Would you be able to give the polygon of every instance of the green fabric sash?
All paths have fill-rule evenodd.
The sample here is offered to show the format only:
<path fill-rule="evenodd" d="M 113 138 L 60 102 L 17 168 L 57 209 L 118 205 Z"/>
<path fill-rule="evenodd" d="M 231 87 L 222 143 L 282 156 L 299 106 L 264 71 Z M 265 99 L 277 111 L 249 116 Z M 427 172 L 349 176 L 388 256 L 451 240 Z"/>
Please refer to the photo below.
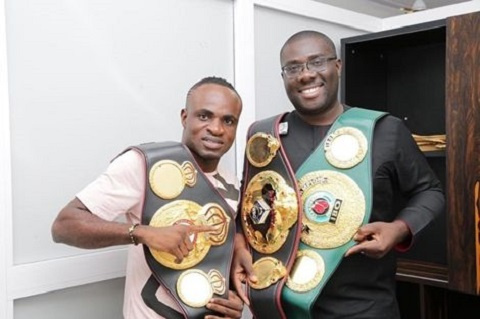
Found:
<path fill-rule="evenodd" d="M 372 194 L 371 149 L 372 139 L 375 122 L 386 113 L 357 108 L 351 108 L 340 116 L 333 124 L 328 133 L 327 137 L 333 132 L 339 128 L 344 127 L 353 127 L 360 130 L 366 137 L 368 146 L 366 155 L 362 161 L 352 168 L 344 169 L 340 169 L 333 166 L 328 162 L 325 156 L 324 146 L 327 139 L 326 137 L 319 146 L 314 152 L 302 165 L 296 172 L 296 177 L 299 181 L 305 174 L 321 170 L 330 170 L 340 172 L 351 178 L 359 187 L 363 192 L 365 199 L 365 213 L 362 225 L 367 223 L 370 217 L 370 213 L 372 204 Z M 325 265 L 325 273 L 317 286 L 310 290 L 305 292 L 298 292 L 291 289 L 285 285 L 282 291 L 282 299 L 284 309 L 289 319 L 305 319 L 312 318 L 311 310 L 316 300 L 326 283 L 338 266 L 347 250 L 356 243 L 351 239 L 348 242 L 334 249 L 318 249 L 310 246 L 300 241 L 299 246 L 299 251 L 304 250 L 312 250 L 316 252 L 323 258 Z M 301 218 L 307 218 L 305 215 Z"/>

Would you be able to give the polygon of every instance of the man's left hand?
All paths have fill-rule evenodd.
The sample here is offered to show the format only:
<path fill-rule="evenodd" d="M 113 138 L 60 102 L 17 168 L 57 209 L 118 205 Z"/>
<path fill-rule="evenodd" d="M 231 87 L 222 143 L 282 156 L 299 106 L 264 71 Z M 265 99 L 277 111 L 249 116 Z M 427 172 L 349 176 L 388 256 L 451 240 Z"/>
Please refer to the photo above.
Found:
<path fill-rule="evenodd" d="M 397 220 L 389 223 L 385 222 L 374 222 L 361 226 L 353 238 L 357 243 L 357 245 L 353 246 L 346 252 L 345 256 L 348 256 L 359 253 L 372 258 L 381 258 L 391 250 L 395 246 L 409 236 L 409 230 L 406 224 L 403 221 Z"/>

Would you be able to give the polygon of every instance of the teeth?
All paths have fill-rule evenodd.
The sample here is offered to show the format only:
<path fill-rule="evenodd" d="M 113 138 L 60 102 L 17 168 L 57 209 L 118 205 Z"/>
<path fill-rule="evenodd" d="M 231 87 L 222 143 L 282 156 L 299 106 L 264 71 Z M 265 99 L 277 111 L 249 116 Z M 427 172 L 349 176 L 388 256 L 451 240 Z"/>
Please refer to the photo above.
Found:
<path fill-rule="evenodd" d="M 308 93 L 306 94 L 311 93 L 312 93 L 318 90 L 318 87 L 314 87 L 314 88 L 307 89 L 302 91 L 302 93 Z"/>

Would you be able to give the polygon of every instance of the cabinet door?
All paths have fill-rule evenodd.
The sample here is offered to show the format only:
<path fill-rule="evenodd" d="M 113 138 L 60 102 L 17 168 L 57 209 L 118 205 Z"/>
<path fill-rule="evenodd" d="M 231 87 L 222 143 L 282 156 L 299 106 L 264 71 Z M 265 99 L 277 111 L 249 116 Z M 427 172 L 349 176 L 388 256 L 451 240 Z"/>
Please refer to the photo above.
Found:
<path fill-rule="evenodd" d="M 349 105 L 369 108 L 388 112 L 401 119 L 413 133 L 420 135 L 430 135 L 445 134 L 445 100 L 446 20 L 439 20 L 398 29 L 342 39 L 342 57 L 344 65 L 342 77 L 342 101 Z M 399 254 L 397 278 L 408 281 L 420 281 L 443 287 L 448 285 L 447 222 L 446 214 L 443 214 L 423 231 L 413 247 L 408 252 Z M 446 189 L 446 153 L 442 148 L 437 151 L 424 152 L 428 162 Z M 399 210 L 404 207 L 404 201 L 397 200 L 394 209 Z"/>
<path fill-rule="evenodd" d="M 447 198 L 448 256 L 448 282 L 450 288 L 472 294 L 480 294 L 480 12 L 454 17 L 447 19 L 446 72 L 446 122 L 447 144 L 447 181 L 446 190 Z"/>

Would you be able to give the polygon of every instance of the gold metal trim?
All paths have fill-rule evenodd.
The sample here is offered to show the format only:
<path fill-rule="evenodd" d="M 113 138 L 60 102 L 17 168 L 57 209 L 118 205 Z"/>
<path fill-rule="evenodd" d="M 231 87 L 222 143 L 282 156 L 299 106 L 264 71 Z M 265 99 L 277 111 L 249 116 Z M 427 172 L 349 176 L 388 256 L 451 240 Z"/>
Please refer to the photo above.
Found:
<path fill-rule="evenodd" d="M 248 160 L 253 166 L 258 167 L 263 167 L 269 164 L 276 155 L 276 153 L 280 146 L 279 142 L 276 138 L 269 134 L 260 132 L 255 134 L 248 140 L 246 150 L 246 155 Z"/>
<path fill-rule="evenodd" d="M 205 221 L 201 222 L 206 225 L 216 226 L 216 230 L 208 233 L 206 233 L 208 240 L 212 245 L 217 246 L 221 245 L 225 242 L 227 238 L 230 221 L 231 219 L 226 213 L 221 206 L 215 203 L 209 203 L 204 205 L 199 213 L 200 217 Z"/>
<path fill-rule="evenodd" d="M 268 170 L 259 173 L 252 178 L 248 184 L 242 202 L 241 221 L 244 232 L 250 244 L 256 251 L 267 254 L 273 253 L 279 249 L 283 245 L 287 238 L 290 228 L 294 225 L 298 218 L 298 205 L 296 193 L 285 181 L 282 176 L 274 171 Z"/>
<path fill-rule="evenodd" d="M 363 221 L 365 214 L 366 204 L 364 194 L 357 184 L 351 178 L 344 174 L 336 171 L 321 170 L 306 174 L 299 181 L 299 187 L 302 195 L 303 211 L 303 217 L 302 221 L 303 225 L 301 240 L 308 245 L 316 248 L 323 249 L 336 248 L 348 242 L 353 236 Z"/>
<path fill-rule="evenodd" d="M 301 292 L 306 292 L 316 287 L 320 282 L 324 276 L 325 272 L 325 264 L 323 258 L 316 252 L 312 250 L 298 250 L 294 264 L 289 274 L 286 284 L 288 287 L 294 291 Z"/>
<path fill-rule="evenodd" d="M 182 301 L 187 305 L 191 307 L 197 308 L 204 307 L 209 301 L 213 296 L 213 291 L 211 282 L 209 276 L 201 270 L 197 269 L 191 269 L 182 273 L 179 277 L 176 285 L 177 293 Z"/>
<path fill-rule="evenodd" d="M 182 200 L 178 200 L 167 204 L 158 209 L 153 216 L 150 222 L 150 226 L 157 227 L 166 227 L 178 224 L 202 225 L 202 223 L 198 216 L 201 209 L 200 205 L 192 201 Z M 172 269 L 183 269 L 190 268 L 198 264 L 205 257 L 209 250 L 210 246 L 206 232 L 192 233 L 191 240 L 194 245 L 193 250 L 183 259 L 181 263 L 177 263 L 175 256 L 166 252 L 158 251 L 150 248 L 150 250 L 155 259 L 161 264 Z"/>
<path fill-rule="evenodd" d="M 328 162 L 335 167 L 344 169 L 353 167 L 362 161 L 365 157 L 368 149 L 368 145 L 366 137 L 359 129 L 352 127 L 342 127 L 337 129 L 326 138 L 324 146 L 325 156 Z"/>
<path fill-rule="evenodd" d="M 254 274 L 257 276 L 258 280 L 256 283 L 249 282 L 250 286 L 254 289 L 263 289 L 268 287 L 276 283 L 282 278 L 286 276 L 287 272 L 285 267 L 282 262 L 272 257 L 263 257 L 256 261 L 253 265 Z"/>
<path fill-rule="evenodd" d="M 186 185 L 190 187 L 192 187 L 196 184 L 197 178 L 197 171 L 192 163 L 188 161 L 184 161 L 181 166 L 184 179 Z"/>
<path fill-rule="evenodd" d="M 186 185 L 192 187 L 195 185 L 197 177 L 197 172 L 191 162 L 185 161 L 180 166 L 177 162 L 170 160 L 160 160 L 153 165 L 149 173 L 149 181 L 152 191 L 158 196 L 163 199 L 172 199 L 180 195 Z"/>
<path fill-rule="evenodd" d="M 225 293 L 226 289 L 226 281 L 221 272 L 215 269 L 213 269 L 209 271 L 208 275 L 213 292 L 218 295 L 222 295 Z"/>
<path fill-rule="evenodd" d="M 202 207 L 196 202 L 185 200 L 175 200 L 159 208 L 152 217 L 149 225 L 155 227 L 166 227 L 178 224 L 193 225 L 209 225 L 216 226 L 215 230 L 208 232 L 196 232 L 191 235 L 190 239 L 194 246 L 192 251 L 183 259 L 181 263 L 177 263 L 174 255 L 164 252 L 150 249 L 153 256 L 160 264 L 173 269 L 185 269 L 193 267 L 202 261 L 207 254 L 211 246 L 218 246 L 224 244 L 227 238 L 229 226 L 231 218 L 225 212 L 221 206 L 215 203 L 208 203 Z"/>

